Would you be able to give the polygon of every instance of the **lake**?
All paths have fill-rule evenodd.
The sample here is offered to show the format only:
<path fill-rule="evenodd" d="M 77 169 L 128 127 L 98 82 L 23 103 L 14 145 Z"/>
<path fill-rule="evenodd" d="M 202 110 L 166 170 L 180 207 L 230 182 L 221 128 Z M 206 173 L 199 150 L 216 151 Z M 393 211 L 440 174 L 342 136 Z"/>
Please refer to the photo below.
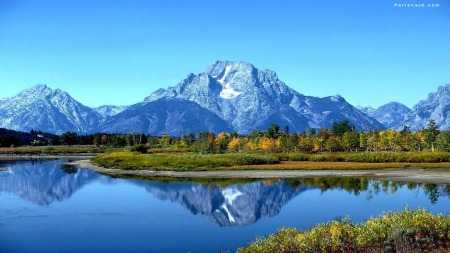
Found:
<path fill-rule="evenodd" d="M 274 233 L 280 227 L 308 228 L 316 223 L 339 219 L 349 215 L 353 221 L 360 222 L 390 210 L 402 210 L 406 205 L 411 208 L 424 207 L 434 213 L 450 213 L 450 187 L 445 185 L 405 183 L 372 180 L 363 178 L 336 178 L 245 180 L 234 179 L 217 181 L 204 179 L 200 181 L 162 179 L 158 181 L 138 179 L 119 179 L 99 174 L 93 171 L 64 165 L 65 160 L 47 161 L 26 161 L 0 162 L 0 167 L 9 169 L 0 173 L 0 252 L 209 252 L 232 251 L 254 240 L 254 236 Z"/>

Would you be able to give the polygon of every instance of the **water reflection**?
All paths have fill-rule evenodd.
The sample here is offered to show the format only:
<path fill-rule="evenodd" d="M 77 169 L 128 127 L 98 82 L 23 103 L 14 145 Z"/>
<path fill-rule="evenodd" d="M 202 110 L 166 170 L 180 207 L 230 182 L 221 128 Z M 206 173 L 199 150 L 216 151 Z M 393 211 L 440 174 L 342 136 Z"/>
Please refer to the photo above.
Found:
<path fill-rule="evenodd" d="M 284 180 L 292 187 L 309 186 L 315 188 L 320 188 L 322 192 L 334 189 L 342 189 L 353 195 L 357 196 L 364 192 L 368 201 L 380 193 L 388 193 L 395 194 L 400 189 L 404 187 L 412 191 L 415 190 L 423 189 L 424 193 L 428 198 L 432 204 L 435 204 L 440 196 L 445 197 L 450 197 L 450 185 L 441 185 L 429 183 L 398 182 L 386 181 L 370 180 L 366 178 L 304 178 L 302 179 L 288 179 Z"/>
<path fill-rule="evenodd" d="M 231 226 L 245 226 L 256 222 L 263 217 L 270 217 L 278 215 L 282 207 L 295 197 L 307 191 L 320 189 L 322 193 L 333 190 L 345 191 L 352 195 L 364 197 L 368 202 L 380 194 L 394 194 L 400 189 L 408 189 L 412 191 L 423 192 L 432 204 L 436 203 L 440 197 L 448 197 L 450 193 L 450 186 L 425 183 L 407 183 L 371 180 L 364 178 L 326 178 L 278 179 L 253 181 L 251 182 L 237 179 L 216 181 L 208 180 L 201 182 L 177 182 L 171 180 L 167 182 L 148 180 L 122 179 L 118 180 L 104 176 L 92 171 L 65 165 L 61 159 L 56 161 L 32 161 L 7 163 L 8 171 L 0 172 L 0 191 L 11 193 L 40 206 L 47 206 L 55 201 L 62 201 L 70 198 L 73 194 L 84 186 L 93 182 L 100 182 L 108 184 L 120 182 L 144 188 L 155 197 L 164 200 L 179 203 L 193 214 L 200 214 L 205 216 L 216 225 L 224 227 Z"/>
<path fill-rule="evenodd" d="M 0 192 L 5 192 L 14 194 L 24 199 L 40 206 L 47 206 L 55 201 L 62 201 L 70 198 L 72 194 L 89 183 L 97 180 L 102 176 L 95 172 L 87 170 L 79 170 L 75 167 L 66 165 L 60 160 L 52 161 L 20 161 L 7 163 L 8 170 L 0 173 Z"/>
<path fill-rule="evenodd" d="M 169 200 L 173 202 L 178 202 L 192 213 L 205 215 L 214 223 L 220 226 L 243 226 L 255 223 L 258 220 L 263 217 L 271 217 L 278 214 L 283 206 L 294 197 L 311 188 L 301 186 L 294 188 L 291 187 L 282 180 L 267 180 L 250 183 L 225 185 L 212 183 L 208 185 L 197 183 L 161 183 L 149 181 L 135 181 L 134 183 L 142 186 L 156 197 L 162 200 Z"/>

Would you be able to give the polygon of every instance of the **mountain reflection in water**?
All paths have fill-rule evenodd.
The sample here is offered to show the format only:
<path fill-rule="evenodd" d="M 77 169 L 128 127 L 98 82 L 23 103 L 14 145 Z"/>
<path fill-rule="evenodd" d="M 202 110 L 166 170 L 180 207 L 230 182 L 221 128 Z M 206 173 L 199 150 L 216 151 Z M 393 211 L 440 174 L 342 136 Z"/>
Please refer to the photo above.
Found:
<path fill-rule="evenodd" d="M 11 193 L 40 206 L 47 206 L 56 201 L 63 201 L 70 198 L 77 190 L 90 183 L 99 182 L 106 184 L 115 184 L 119 182 L 126 182 L 143 188 L 159 199 L 179 203 L 193 214 L 201 214 L 207 216 L 210 221 L 219 226 L 243 226 L 255 223 L 263 217 L 271 217 L 279 214 L 282 207 L 295 197 L 305 191 L 319 189 L 323 192 L 331 190 L 346 191 L 351 194 L 358 195 L 364 194 L 367 202 L 379 194 L 393 194 L 399 189 L 405 187 L 413 192 L 422 189 L 432 203 L 436 203 L 439 197 L 450 196 L 450 187 L 445 185 L 407 183 L 371 180 L 364 178 L 318 178 L 257 180 L 252 182 L 244 181 L 238 184 L 237 180 L 208 180 L 201 182 L 178 182 L 174 179 L 167 182 L 163 182 L 152 180 L 116 179 L 101 175 L 96 172 L 65 165 L 63 159 L 54 161 L 43 161 L 7 162 L 8 171 L 0 172 L 0 192 Z"/>
<path fill-rule="evenodd" d="M 257 181 L 252 183 L 224 185 L 214 184 L 207 185 L 198 183 L 163 183 L 144 181 L 134 183 L 141 185 L 159 199 L 180 203 L 193 214 L 201 214 L 206 216 L 214 223 L 220 226 L 242 226 L 252 224 L 263 217 L 271 217 L 277 215 L 280 211 L 282 206 L 294 197 L 310 188 L 306 187 L 298 187 L 294 189 L 282 180 L 277 180 L 269 181 Z"/>
<path fill-rule="evenodd" d="M 83 170 L 72 166 L 64 165 L 62 160 L 44 161 L 41 160 L 37 161 L 22 161 L 8 162 L 6 167 L 10 169 L 0 173 L 0 191 L 11 193 L 40 206 L 47 206 L 55 201 L 62 201 L 71 197 L 74 193 L 85 185 L 96 180 L 102 180 L 100 174 L 89 170 Z"/>

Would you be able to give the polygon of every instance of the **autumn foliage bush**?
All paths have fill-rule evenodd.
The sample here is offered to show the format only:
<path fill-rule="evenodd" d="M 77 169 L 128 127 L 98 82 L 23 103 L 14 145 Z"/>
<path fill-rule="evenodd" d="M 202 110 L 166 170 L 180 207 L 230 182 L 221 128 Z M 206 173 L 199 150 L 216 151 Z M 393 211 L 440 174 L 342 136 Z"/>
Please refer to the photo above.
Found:
<path fill-rule="evenodd" d="M 373 217 L 362 223 L 351 223 L 349 217 L 339 221 L 333 221 L 316 225 L 309 229 L 300 231 L 293 228 L 281 228 L 274 234 L 264 237 L 257 237 L 256 241 L 245 247 L 238 249 L 238 253 L 249 253 L 272 252 L 288 253 L 295 252 L 384 252 L 448 252 L 450 244 L 450 215 L 434 215 L 424 209 L 412 210 L 406 207 L 404 210 L 396 212 L 390 212 L 375 218 Z"/>

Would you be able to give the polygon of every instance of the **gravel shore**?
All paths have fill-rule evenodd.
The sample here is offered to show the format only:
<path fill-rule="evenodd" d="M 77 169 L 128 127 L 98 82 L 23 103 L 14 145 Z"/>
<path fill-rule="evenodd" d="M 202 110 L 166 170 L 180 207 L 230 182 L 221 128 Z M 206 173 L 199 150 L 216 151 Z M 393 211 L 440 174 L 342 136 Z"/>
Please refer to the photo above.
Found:
<path fill-rule="evenodd" d="M 373 179 L 405 182 L 428 183 L 450 184 L 450 170 L 440 169 L 424 169 L 418 168 L 396 169 L 368 170 L 240 170 L 230 171 L 232 170 L 221 171 L 217 170 L 213 171 L 198 171 L 188 172 L 166 171 L 136 170 L 130 170 L 110 169 L 97 166 L 93 164 L 88 160 L 77 160 L 75 161 L 66 163 L 72 165 L 82 168 L 90 169 L 106 175 L 122 176 L 136 176 L 186 178 L 254 178 L 258 179 L 267 178 L 302 178 L 325 177 L 365 177 Z"/>

